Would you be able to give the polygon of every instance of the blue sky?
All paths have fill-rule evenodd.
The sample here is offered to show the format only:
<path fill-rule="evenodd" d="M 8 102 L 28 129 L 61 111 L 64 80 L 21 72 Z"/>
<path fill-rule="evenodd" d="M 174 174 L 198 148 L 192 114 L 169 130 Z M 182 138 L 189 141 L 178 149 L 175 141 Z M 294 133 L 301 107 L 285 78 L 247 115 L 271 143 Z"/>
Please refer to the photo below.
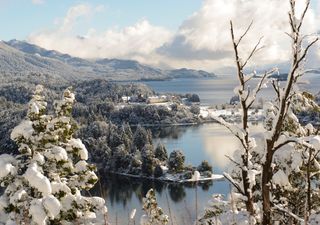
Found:
<path fill-rule="evenodd" d="M 147 19 L 152 24 L 166 27 L 171 30 L 176 30 L 185 19 L 201 7 L 201 0 L 174 0 L 176 1 L 168 0 L 109 0 L 105 1 L 101 0 L 79 1 L 67 0 L 43 0 L 42 3 L 33 4 L 31 0 L 0 0 L 0 26 L 1 28 L 0 39 L 4 40 L 17 39 L 26 39 L 29 34 L 35 32 L 54 27 L 54 22 L 64 17 L 67 12 L 72 6 L 80 4 L 89 4 L 93 6 L 100 6 L 105 8 L 100 12 L 83 21 L 81 28 L 77 28 L 79 33 L 85 33 L 86 29 L 90 27 L 94 27 L 98 30 L 102 30 L 111 27 L 123 27 L 128 26 L 137 21 L 143 19 Z"/>
<path fill-rule="evenodd" d="M 288 20 L 289 0 L 146 0 L 25 0 L 0 0 L 0 39 L 6 41 L 12 39 L 24 40 L 47 49 L 51 49 L 83 58 L 117 58 L 138 60 L 139 62 L 164 68 L 179 68 L 184 67 L 214 71 L 230 67 L 233 62 L 232 48 L 230 41 L 229 21 L 233 19 L 236 33 L 241 33 L 252 20 L 254 21 L 252 29 L 242 44 L 243 55 L 248 54 L 253 45 L 260 36 L 264 37 L 262 44 L 266 46 L 250 65 L 254 67 L 286 63 L 290 52 L 290 42 L 284 32 L 289 32 Z M 303 31 L 308 34 L 319 32 L 320 26 L 320 0 L 311 0 L 311 8 L 308 12 Z M 312 59 L 314 63 L 319 64 L 320 54 L 319 44 L 312 53 Z M 297 11 L 303 7 L 304 0 L 297 0 Z"/>

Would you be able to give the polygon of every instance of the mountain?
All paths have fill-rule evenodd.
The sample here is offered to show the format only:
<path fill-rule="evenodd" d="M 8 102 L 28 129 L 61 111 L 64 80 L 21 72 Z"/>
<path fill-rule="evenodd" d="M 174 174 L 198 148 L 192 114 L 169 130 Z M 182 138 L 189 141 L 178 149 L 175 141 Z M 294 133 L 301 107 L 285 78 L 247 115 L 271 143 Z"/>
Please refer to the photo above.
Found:
<path fill-rule="evenodd" d="M 111 80 L 160 80 L 176 78 L 192 78 L 215 77 L 214 73 L 210 73 L 200 70 L 193 70 L 184 68 L 175 70 L 163 70 L 142 64 L 134 60 L 112 59 L 84 59 L 76 57 L 53 50 L 48 50 L 24 41 L 14 40 L 0 43 L 0 72 L 42 73 L 55 74 L 59 76 L 67 76 L 72 79 L 100 78 Z M 5 57 L 10 54 L 9 58 Z"/>
<path fill-rule="evenodd" d="M 215 77 L 216 75 L 212 73 L 209 73 L 205 71 L 201 70 L 195 70 L 191 69 L 181 68 L 182 69 L 177 69 L 169 71 L 168 72 L 168 76 L 172 78 L 206 78 Z"/>
<path fill-rule="evenodd" d="M 318 69 L 312 69 L 307 71 L 307 73 L 309 73 L 320 74 L 320 68 Z"/>
<path fill-rule="evenodd" d="M 51 58 L 47 58 L 34 54 L 27 54 L 6 44 L 5 42 L 0 42 L 0 72 L 4 73 L 15 74 L 27 74 L 31 73 L 50 74 L 59 79 L 74 79 L 77 77 L 86 77 L 81 71 L 58 60 Z"/>

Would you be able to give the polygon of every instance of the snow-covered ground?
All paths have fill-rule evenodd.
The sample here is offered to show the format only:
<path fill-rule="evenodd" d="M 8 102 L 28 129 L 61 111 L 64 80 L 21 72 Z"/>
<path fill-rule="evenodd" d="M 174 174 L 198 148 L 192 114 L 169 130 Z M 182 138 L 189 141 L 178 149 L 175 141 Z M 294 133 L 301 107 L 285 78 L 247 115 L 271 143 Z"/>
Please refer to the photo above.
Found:
<path fill-rule="evenodd" d="M 182 179 L 181 176 L 184 173 L 178 173 L 174 174 L 170 173 L 166 173 L 162 176 L 157 178 L 155 177 L 149 177 L 141 175 L 136 175 L 124 173 L 114 173 L 117 174 L 124 176 L 137 178 L 148 179 L 158 180 L 166 182 L 183 183 L 195 182 L 208 181 L 217 180 L 221 180 L 225 179 L 223 175 L 219 174 L 212 174 L 211 177 L 207 177 L 201 176 L 199 172 L 197 171 L 195 171 L 191 179 Z"/>
<path fill-rule="evenodd" d="M 230 120 L 237 121 L 241 116 L 241 109 L 236 109 L 232 108 L 226 109 L 213 109 L 206 106 L 201 106 L 200 109 L 200 116 L 207 119 L 220 117 L 224 117 L 226 120 Z M 251 109 L 249 111 L 249 120 L 254 121 L 261 121 L 264 117 L 263 109 L 257 109 L 259 110 Z"/>
<path fill-rule="evenodd" d="M 224 176 L 219 174 L 212 174 L 211 177 L 207 177 L 201 176 L 199 172 L 197 171 L 195 171 L 191 179 L 181 179 L 180 176 L 182 174 L 172 174 L 168 173 L 164 175 L 165 176 L 159 178 L 159 180 L 163 180 L 164 181 L 181 183 L 196 182 L 206 181 L 215 180 L 220 180 L 224 179 Z"/>

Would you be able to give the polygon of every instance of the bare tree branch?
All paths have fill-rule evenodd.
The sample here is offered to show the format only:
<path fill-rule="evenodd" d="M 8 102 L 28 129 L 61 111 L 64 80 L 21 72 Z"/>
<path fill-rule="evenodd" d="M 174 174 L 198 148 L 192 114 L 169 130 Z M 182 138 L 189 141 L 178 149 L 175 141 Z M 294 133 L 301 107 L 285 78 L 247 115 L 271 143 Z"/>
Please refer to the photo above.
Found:
<path fill-rule="evenodd" d="M 236 44 L 236 46 L 238 46 L 243 38 L 244 37 L 246 36 L 248 32 L 251 28 L 253 24 L 253 19 L 251 22 L 244 33 L 243 33 Z"/>
<path fill-rule="evenodd" d="M 307 0 L 306 3 L 304 10 L 301 16 L 297 30 L 299 33 L 300 30 L 305 17 L 305 16 L 310 4 L 310 0 Z"/>
<path fill-rule="evenodd" d="M 261 47 L 259 47 L 260 44 L 262 39 L 264 38 L 262 37 L 261 36 L 257 43 L 254 47 L 250 53 L 248 57 L 244 62 L 242 67 L 245 67 L 248 62 L 252 57 L 255 53 L 263 48 L 263 46 Z"/>
<path fill-rule="evenodd" d="M 295 140 L 291 140 L 289 139 L 283 142 L 284 143 L 278 144 L 278 145 L 274 147 L 273 151 L 275 151 L 286 145 L 290 143 L 296 143 L 296 141 Z"/>
<path fill-rule="evenodd" d="M 277 99 L 280 100 L 280 89 L 278 81 L 274 80 L 272 81 L 272 85 L 277 95 Z"/>
<path fill-rule="evenodd" d="M 223 118 L 219 117 L 210 117 L 215 120 L 220 124 L 222 125 L 230 131 L 241 143 L 244 148 L 247 148 L 247 146 L 244 139 L 238 134 L 240 133 L 235 132 L 235 130 L 231 127 L 234 126 L 224 120 Z"/>
<path fill-rule="evenodd" d="M 248 108 L 250 108 L 254 102 L 257 95 L 260 91 L 261 90 L 263 85 L 265 84 L 264 82 L 266 78 L 274 73 L 277 69 L 273 69 L 269 71 L 264 73 L 265 74 L 261 77 L 259 82 L 253 93 L 253 98 L 251 102 L 250 103 L 246 103 L 248 104 Z"/>
<path fill-rule="evenodd" d="M 226 173 L 223 173 L 223 176 L 237 189 L 239 193 L 240 193 L 245 196 L 245 194 L 243 190 L 241 188 L 238 183 L 234 181 L 230 175 Z"/>
<path fill-rule="evenodd" d="M 230 21 L 230 28 L 231 34 L 233 45 L 234 50 L 235 54 L 236 63 L 238 72 L 239 80 L 242 81 L 243 81 L 243 71 L 242 73 L 243 68 L 241 64 L 238 51 L 237 47 L 238 47 L 236 43 L 234 34 L 233 25 L 232 21 Z"/>
<path fill-rule="evenodd" d="M 298 64 L 300 64 L 303 59 L 305 59 L 306 55 L 311 47 L 317 42 L 319 41 L 319 37 L 316 37 L 313 41 L 309 43 L 303 52 L 303 53 L 300 57 L 297 63 Z"/>
<path fill-rule="evenodd" d="M 227 155 L 224 156 L 227 158 L 236 165 L 240 167 L 241 165 L 229 156 Z"/>
<path fill-rule="evenodd" d="M 284 208 L 283 207 L 276 204 L 273 204 L 274 207 L 279 210 L 285 213 L 295 219 L 302 223 L 304 222 L 304 219 L 301 218 L 288 210 Z"/>

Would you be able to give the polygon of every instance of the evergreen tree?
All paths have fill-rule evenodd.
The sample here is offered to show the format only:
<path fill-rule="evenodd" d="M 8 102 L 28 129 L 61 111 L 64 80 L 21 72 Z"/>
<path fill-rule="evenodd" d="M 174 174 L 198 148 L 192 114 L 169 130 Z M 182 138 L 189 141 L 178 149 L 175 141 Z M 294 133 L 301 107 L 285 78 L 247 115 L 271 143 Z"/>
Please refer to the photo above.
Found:
<path fill-rule="evenodd" d="M 71 112 L 74 99 L 74 95 L 69 88 L 64 93 L 63 99 L 55 103 L 55 115 L 51 116 L 45 115 L 46 107 L 46 103 L 42 94 L 42 87 L 38 85 L 32 99 L 29 103 L 29 107 L 27 118 L 18 125 L 11 133 L 11 138 L 18 144 L 19 148 L 20 154 L 15 157 L 7 155 L 0 155 L 0 161 L 1 169 L 5 168 L 6 172 L 2 173 L 1 180 L 6 188 L 1 198 L 0 209 L 1 213 L 0 220 L 9 224 L 32 224 L 36 225 L 55 224 L 85 223 L 92 224 L 104 224 L 103 218 L 106 211 L 103 199 L 96 197 L 87 198 L 81 195 L 80 191 L 84 189 L 90 189 L 98 179 L 93 171 L 93 166 L 87 163 L 88 153 L 80 139 L 75 139 L 72 137 L 76 127 L 71 118 Z"/>
<path fill-rule="evenodd" d="M 138 125 L 136 130 L 133 136 L 133 143 L 135 147 L 139 150 L 143 150 L 141 149 L 147 144 L 152 144 L 152 138 L 151 133 L 152 132 L 148 131 L 140 125 Z"/>
<path fill-rule="evenodd" d="M 154 172 L 154 157 L 153 146 L 149 144 L 146 144 L 142 150 L 141 154 L 142 162 L 142 173 L 147 176 L 152 176 Z"/>
<path fill-rule="evenodd" d="M 122 137 L 117 126 L 111 122 L 109 122 L 109 131 L 108 144 L 111 149 L 112 149 L 119 146 L 119 145 L 123 144 Z"/>
<path fill-rule="evenodd" d="M 119 170 L 123 169 L 127 169 L 130 163 L 130 160 L 128 160 L 128 156 L 129 154 L 127 150 L 126 149 L 124 144 L 122 144 L 115 148 L 114 147 L 113 154 L 111 158 L 111 169 L 114 171 L 120 172 Z"/>
<path fill-rule="evenodd" d="M 168 160 L 169 168 L 170 172 L 182 172 L 184 168 L 184 165 L 185 157 L 182 151 L 180 150 L 174 150 L 174 151 L 170 153 L 169 162 Z"/>
<path fill-rule="evenodd" d="M 199 166 L 197 168 L 198 171 L 201 172 L 205 172 L 207 171 L 212 173 L 212 167 L 208 162 L 207 160 L 203 160 Z"/>
<path fill-rule="evenodd" d="M 168 156 L 166 148 L 163 144 L 158 144 L 157 148 L 155 150 L 155 157 L 161 161 L 166 161 L 168 160 Z"/>

